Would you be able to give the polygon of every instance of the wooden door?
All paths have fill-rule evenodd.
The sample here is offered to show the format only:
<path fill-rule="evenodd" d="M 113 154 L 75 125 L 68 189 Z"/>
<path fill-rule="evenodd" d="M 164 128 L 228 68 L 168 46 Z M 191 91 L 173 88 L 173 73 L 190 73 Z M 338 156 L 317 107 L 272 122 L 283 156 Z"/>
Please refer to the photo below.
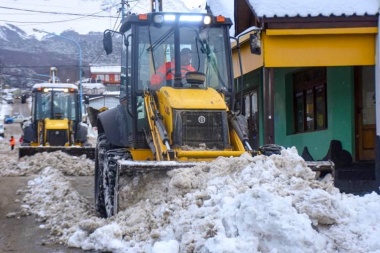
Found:
<path fill-rule="evenodd" d="M 375 160 L 375 149 L 376 131 L 375 96 L 375 67 L 372 66 L 355 67 L 355 109 L 356 115 L 355 119 L 356 149 L 356 161 L 368 161 Z"/>

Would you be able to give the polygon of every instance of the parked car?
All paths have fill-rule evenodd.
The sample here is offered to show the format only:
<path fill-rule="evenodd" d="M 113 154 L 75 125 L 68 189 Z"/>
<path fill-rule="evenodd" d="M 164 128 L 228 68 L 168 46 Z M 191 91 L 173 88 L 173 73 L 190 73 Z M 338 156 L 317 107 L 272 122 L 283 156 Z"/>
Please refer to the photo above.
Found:
<path fill-rule="evenodd" d="M 3 99 L 9 104 L 13 104 L 13 97 L 11 96 L 7 96 Z"/>
<path fill-rule="evenodd" d="M 4 123 L 6 124 L 19 123 L 23 123 L 23 122 L 28 120 L 30 118 L 26 117 L 25 117 L 21 115 L 13 115 L 15 116 L 6 115 L 4 119 Z"/>
<path fill-rule="evenodd" d="M 3 137 L 4 139 L 5 135 L 5 129 L 4 125 L 0 123 L 0 137 Z"/>
<path fill-rule="evenodd" d="M 9 115 L 7 115 L 4 119 L 4 124 L 12 124 L 14 122 L 14 118 Z"/>
<path fill-rule="evenodd" d="M 12 117 L 9 115 L 4 115 L 4 124 L 8 124 L 13 123 L 13 117 Z"/>
<path fill-rule="evenodd" d="M 14 115 L 13 118 L 13 122 L 16 123 L 22 123 L 27 120 L 28 120 L 28 117 L 25 117 L 21 115 Z"/>

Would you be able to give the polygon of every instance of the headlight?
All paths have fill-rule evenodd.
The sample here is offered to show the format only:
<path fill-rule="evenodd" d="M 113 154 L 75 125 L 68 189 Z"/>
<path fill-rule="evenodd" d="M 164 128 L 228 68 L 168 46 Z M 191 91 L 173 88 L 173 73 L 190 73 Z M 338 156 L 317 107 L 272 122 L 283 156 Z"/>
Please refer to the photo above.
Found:
<path fill-rule="evenodd" d="M 212 22 L 212 20 L 211 16 L 206 15 L 193 15 L 183 14 L 179 15 L 171 14 L 156 14 L 158 15 L 154 15 L 153 20 L 156 24 L 161 24 L 165 22 L 172 22 L 176 21 L 180 22 L 189 23 L 193 22 L 196 23 L 202 23 L 203 21 L 203 24 L 208 25 Z"/>
<path fill-rule="evenodd" d="M 209 16 L 204 16 L 203 21 L 205 25 L 209 25 L 211 22 L 211 17 Z"/>
<path fill-rule="evenodd" d="M 179 21 L 186 22 L 198 22 L 202 21 L 203 17 L 204 16 L 192 15 L 181 15 L 179 19 Z"/>

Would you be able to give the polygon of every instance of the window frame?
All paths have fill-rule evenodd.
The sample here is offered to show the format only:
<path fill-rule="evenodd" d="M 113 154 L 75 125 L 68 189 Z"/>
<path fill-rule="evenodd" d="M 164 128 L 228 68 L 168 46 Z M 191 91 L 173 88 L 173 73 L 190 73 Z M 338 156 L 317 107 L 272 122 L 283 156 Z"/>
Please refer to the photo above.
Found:
<path fill-rule="evenodd" d="M 328 126 L 327 121 L 327 94 L 326 67 L 316 67 L 314 68 L 308 68 L 293 74 L 293 97 L 294 129 L 294 133 L 301 133 L 312 132 L 327 129 Z"/>

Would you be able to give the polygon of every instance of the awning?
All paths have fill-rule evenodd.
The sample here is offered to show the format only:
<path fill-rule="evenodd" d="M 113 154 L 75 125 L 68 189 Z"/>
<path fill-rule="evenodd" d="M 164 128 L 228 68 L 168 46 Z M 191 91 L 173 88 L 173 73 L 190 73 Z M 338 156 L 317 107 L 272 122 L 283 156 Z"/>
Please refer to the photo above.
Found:
<path fill-rule="evenodd" d="M 344 66 L 371 65 L 375 65 L 375 55 L 376 35 L 378 31 L 377 27 L 341 28 L 319 29 L 278 29 L 266 30 L 262 35 L 262 41 L 265 67 L 295 67 L 318 66 Z"/>

